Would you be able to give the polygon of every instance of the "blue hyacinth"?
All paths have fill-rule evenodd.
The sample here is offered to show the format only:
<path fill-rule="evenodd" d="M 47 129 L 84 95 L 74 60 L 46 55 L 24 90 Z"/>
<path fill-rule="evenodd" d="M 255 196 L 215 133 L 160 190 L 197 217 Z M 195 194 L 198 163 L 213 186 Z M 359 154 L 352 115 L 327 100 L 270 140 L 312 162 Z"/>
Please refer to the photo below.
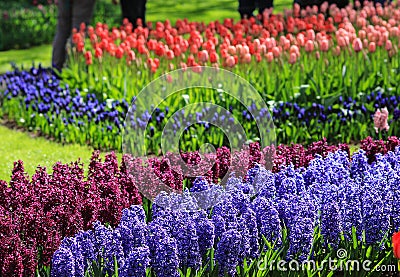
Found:
<path fill-rule="evenodd" d="M 127 257 L 131 251 L 133 251 L 138 247 L 142 247 L 146 245 L 146 232 L 147 234 L 145 219 L 145 213 L 142 206 L 138 205 L 134 205 L 128 209 L 124 209 L 120 223 L 117 229 L 121 235 L 122 246 L 123 246 L 125 256 Z"/>
<path fill-rule="evenodd" d="M 51 276 L 58 277 L 75 277 L 75 260 L 73 254 L 69 248 L 67 247 L 60 247 L 54 254 L 52 260 Z"/>
<path fill-rule="evenodd" d="M 241 234 L 236 229 L 232 229 L 223 233 L 220 241 L 218 242 L 215 254 L 215 260 L 217 261 L 219 268 L 220 276 L 224 276 L 225 273 L 231 276 L 235 276 L 236 268 L 238 264 L 238 259 L 240 252 L 240 244 L 237 242 L 242 240 Z"/>
<path fill-rule="evenodd" d="M 252 207 L 255 212 L 256 219 L 257 221 L 257 225 L 259 230 L 260 238 L 264 238 L 275 246 L 275 249 L 281 245 L 282 241 L 282 231 L 281 222 L 278 211 L 275 206 L 275 205 L 271 200 L 266 198 L 262 196 L 258 196 L 252 203 Z"/>
<path fill-rule="evenodd" d="M 196 229 L 196 233 L 198 237 L 199 252 L 201 257 L 203 257 L 207 252 L 210 249 L 214 246 L 215 234 L 215 227 L 212 220 L 209 219 L 204 211 L 199 211 L 194 214 L 193 217 L 194 224 Z"/>
<path fill-rule="evenodd" d="M 94 229 L 93 234 L 94 240 L 93 238 L 95 248 L 97 252 L 104 261 L 104 271 L 109 274 L 113 274 L 115 269 L 115 260 L 119 267 L 123 267 L 124 263 L 124 249 L 123 249 L 121 236 L 118 230 L 114 230 L 110 228 L 106 227 L 97 221 L 93 225 Z"/>
<path fill-rule="evenodd" d="M 341 211 L 338 202 L 334 201 L 327 200 L 322 204 L 321 211 L 320 219 L 321 229 L 321 233 L 324 239 L 325 244 L 330 245 L 336 248 L 339 242 L 341 233 L 343 232 L 342 225 L 342 220 Z"/>
<path fill-rule="evenodd" d="M 126 259 L 124 265 L 119 271 L 119 276 L 124 277 L 145 277 L 146 275 L 146 270 L 147 268 L 150 264 L 150 251 L 148 247 L 146 246 L 142 246 L 144 247 L 139 247 L 132 249 L 132 250 L 126 257 Z"/>
<path fill-rule="evenodd" d="M 170 236 L 168 232 L 156 222 L 151 222 L 148 227 L 148 235 L 147 239 L 150 252 L 150 257 L 151 261 L 150 264 L 152 268 L 158 277 L 180 277 L 178 270 L 179 266 L 179 261 L 176 240 Z"/>

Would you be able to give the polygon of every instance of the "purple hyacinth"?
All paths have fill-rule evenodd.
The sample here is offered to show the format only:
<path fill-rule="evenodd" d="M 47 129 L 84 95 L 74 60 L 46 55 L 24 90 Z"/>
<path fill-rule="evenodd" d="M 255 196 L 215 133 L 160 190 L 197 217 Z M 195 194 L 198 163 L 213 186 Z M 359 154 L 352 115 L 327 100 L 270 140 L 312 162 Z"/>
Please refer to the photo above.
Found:
<path fill-rule="evenodd" d="M 248 230 L 249 238 L 249 242 L 250 246 L 248 256 L 250 259 L 254 259 L 258 257 L 259 255 L 259 234 L 257 226 L 257 222 L 255 212 L 250 209 L 242 215 L 244 225 L 245 225 Z"/>
<path fill-rule="evenodd" d="M 350 168 L 351 177 L 354 179 L 360 178 L 362 180 L 364 177 L 365 172 L 369 171 L 370 166 L 368 163 L 368 158 L 365 154 L 365 150 L 359 150 L 359 151 L 353 154 L 351 163 Z"/>
<path fill-rule="evenodd" d="M 179 262 L 181 268 L 191 268 L 196 269 L 200 268 L 201 264 L 201 258 L 199 250 L 199 246 L 198 237 L 196 231 L 195 223 L 187 212 L 175 212 L 173 218 L 173 222 L 171 222 L 171 227 L 170 232 L 173 238 L 176 240 L 178 253 Z"/>
<path fill-rule="evenodd" d="M 203 177 L 197 177 L 193 182 L 191 189 L 190 187 L 190 192 L 200 192 L 208 190 L 208 189 L 210 185 L 208 181 Z"/>
<path fill-rule="evenodd" d="M 275 178 L 274 174 L 270 171 L 266 170 L 263 166 L 258 165 L 257 166 L 251 169 L 247 172 L 246 180 L 253 186 L 255 193 L 258 193 L 258 195 L 271 199 L 275 198 L 276 195 Z"/>
<path fill-rule="evenodd" d="M 286 195 L 292 195 L 297 194 L 303 191 L 304 191 L 304 183 L 303 176 L 295 171 L 293 165 L 290 165 L 281 171 L 275 174 L 275 185 L 278 198 L 279 197 L 286 197 Z"/>
<path fill-rule="evenodd" d="M 120 234 L 118 230 L 114 230 L 106 227 L 97 221 L 93 224 L 94 228 L 93 234 L 94 240 L 95 249 L 104 260 L 104 271 L 112 275 L 115 269 L 115 260 L 119 267 L 123 267 L 124 263 L 124 253 Z"/>
<path fill-rule="evenodd" d="M 77 239 L 70 237 L 66 237 L 68 238 L 64 238 L 62 242 L 60 247 L 62 248 L 66 248 L 70 249 L 71 253 L 72 253 L 75 266 L 74 270 L 75 274 L 74 276 L 84 276 L 84 258 L 82 254 L 80 245 L 79 244 L 76 240 Z"/>
<path fill-rule="evenodd" d="M 390 219 L 387 208 L 386 210 L 387 200 L 382 196 L 382 192 L 380 184 L 382 176 L 377 176 L 367 172 L 364 179 L 365 181 L 363 185 L 362 200 L 362 210 L 363 226 L 365 233 L 365 239 L 367 244 L 373 244 L 381 241 L 385 235 L 389 227 Z"/>
<path fill-rule="evenodd" d="M 227 194 L 225 199 L 221 203 L 214 207 L 213 211 L 213 215 L 214 223 L 216 227 L 216 235 L 220 235 L 222 231 L 235 230 L 239 232 L 241 236 L 241 239 L 239 247 L 238 262 L 242 262 L 245 258 L 249 258 L 251 256 L 255 256 L 255 253 L 251 254 L 252 251 L 250 241 L 250 232 L 249 227 L 256 224 L 255 219 L 253 217 L 254 223 L 249 222 L 249 226 L 247 226 L 246 218 L 244 216 L 250 209 L 250 203 L 249 196 L 243 193 L 240 189 L 236 189 L 232 187 L 230 192 Z M 225 226 L 221 226 L 223 222 Z M 216 220 L 218 217 L 218 221 Z"/>
<path fill-rule="evenodd" d="M 221 239 L 223 234 L 226 230 L 225 225 L 225 221 L 224 217 L 218 214 L 213 214 L 212 219 L 213 224 L 215 227 L 215 240 L 217 240 Z"/>
<path fill-rule="evenodd" d="M 344 195 L 344 204 L 342 208 L 343 230 L 346 239 L 351 240 L 352 238 L 352 229 L 355 228 L 356 230 L 358 239 L 362 239 L 362 232 L 363 228 L 362 224 L 362 220 L 361 183 L 360 178 L 355 180 L 350 180 L 344 184 L 343 197 Z"/>
<path fill-rule="evenodd" d="M 390 176 L 389 174 L 389 184 L 391 188 L 393 197 L 392 202 L 390 205 L 391 207 L 391 216 L 393 227 L 393 232 L 397 232 L 400 231 L 400 174 L 397 172 L 400 172 L 400 166 L 398 165 L 397 165 L 394 171 Z M 396 172 L 397 174 L 393 173 Z"/>
<path fill-rule="evenodd" d="M 124 277 L 145 277 L 146 275 L 146 270 L 147 268 L 150 264 L 150 252 L 148 247 L 146 246 L 142 246 L 144 247 L 139 247 L 132 249 L 130 253 L 127 255 L 124 266 L 119 270 L 119 276 Z"/>
<path fill-rule="evenodd" d="M 218 242 L 215 254 L 215 258 L 219 266 L 219 270 L 220 276 L 224 276 L 225 273 L 231 276 L 235 276 L 236 268 L 238 264 L 238 259 L 240 252 L 240 248 L 242 237 L 239 231 L 235 230 L 234 228 L 223 233 L 220 241 Z"/>
<path fill-rule="evenodd" d="M 310 253 L 312 247 L 313 241 L 314 230 L 315 222 L 310 218 L 306 218 L 298 216 L 298 217 L 292 219 L 292 221 L 288 228 L 289 249 L 287 255 L 287 259 L 290 260 L 298 257 L 299 261 L 303 261 L 307 259 Z"/>
<path fill-rule="evenodd" d="M 215 235 L 214 230 L 215 232 L 215 227 L 212 220 L 209 219 L 204 211 L 201 211 L 194 214 L 193 219 L 195 224 L 197 236 L 198 236 L 198 240 L 200 256 L 203 257 L 207 252 L 210 249 L 214 246 Z"/>
<path fill-rule="evenodd" d="M 151 261 L 150 264 L 152 268 L 158 277 L 180 277 L 178 270 L 179 266 L 179 261 L 176 240 L 170 236 L 164 228 L 157 224 L 157 222 L 153 221 L 148 226 L 148 235 L 147 239 L 150 252 L 150 257 Z"/>
<path fill-rule="evenodd" d="M 128 209 L 124 209 L 122 213 L 122 217 L 119 225 L 117 229 L 121 235 L 122 244 L 124 252 L 126 258 L 129 254 L 129 253 L 138 247 L 146 246 L 146 231 L 145 214 L 142 206 L 138 205 L 133 205 Z"/>
<path fill-rule="evenodd" d="M 75 260 L 73 255 L 71 251 L 68 247 L 60 247 L 54 254 L 52 259 L 51 276 L 58 277 L 75 277 Z"/>
<path fill-rule="evenodd" d="M 324 239 L 324 242 L 336 248 L 340 239 L 340 235 L 342 232 L 342 221 L 340 208 L 338 202 L 329 200 L 323 202 L 321 209 L 320 221 L 321 227 L 321 233 Z"/>
<path fill-rule="evenodd" d="M 288 230 L 289 249 L 287 255 L 287 259 L 299 258 L 301 260 L 305 260 L 310 253 L 312 245 L 316 218 L 316 207 L 311 198 L 304 195 L 300 196 L 292 195 L 286 199 L 281 199 L 278 204 L 278 209 L 280 216 Z"/>
<path fill-rule="evenodd" d="M 97 256 L 97 253 L 95 252 L 93 240 L 93 233 L 91 230 L 84 232 L 80 232 L 74 237 L 76 237 L 76 241 L 79 245 L 80 247 L 80 251 L 83 258 L 84 272 L 85 270 L 85 273 L 88 268 L 88 264 L 91 264 L 92 261 L 96 260 Z"/>
<path fill-rule="evenodd" d="M 274 203 L 270 200 L 259 196 L 252 203 L 252 207 L 255 212 L 255 214 L 259 231 L 260 237 L 263 236 L 269 242 L 274 244 L 276 249 L 281 245 L 282 241 L 282 229 L 278 211 L 277 210 Z"/>

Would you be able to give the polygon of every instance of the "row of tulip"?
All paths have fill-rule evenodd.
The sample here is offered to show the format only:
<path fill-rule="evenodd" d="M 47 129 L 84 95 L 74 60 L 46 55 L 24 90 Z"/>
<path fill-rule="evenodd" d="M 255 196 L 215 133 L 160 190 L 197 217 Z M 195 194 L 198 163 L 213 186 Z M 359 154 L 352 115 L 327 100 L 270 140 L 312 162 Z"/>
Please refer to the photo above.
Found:
<path fill-rule="evenodd" d="M 313 160 L 307 168 L 295 169 L 289 166 L 274 174 L 259 165 L 248 171 L 246 180 L 234 177 L 229 179 L 225 188 L 200 180 L 192 189 L 184 191 L 182 195 L 159 194 L 153 205 L 151 222 L 147 222 L 142 206 L 133 206 L 124 210 L 121 220 L 116 228 L 109 228 L 96 221 L 93 230 L 83 231 L 73 237 L 65 238 L 53 256 L 51 276 L 150 276 L 166 277 L 177 276 L 257 276 L 262 272 L 269 275 L 280 270 L 273 266 L 275 261 L 280 260 L 289 265 L 291 270 L 284 272 L 285 276 L 313 275 L 317 272 L 325 276 L 339 269 L 344 270 L 346 275 L 363 276 L 367 274 L 380 274 L 378 265 L 396 265 L 391 246 L 391 235 L 400 230 L 400 146 L 385 156 L 378 156 L 376 162 L 370 165 L 364 151 L 354 154 L 350 163 L 347 153 L 340 151 L 328 154 L 324 160 L 321 156 Z M 205 192 L 205 197 L 218 198 L 217 204 L 209 211 L 199 210 L 198 199 L 189 192 Z M 353 264 L 354 269 L 347 265 L 355 260 L 369 261 L 368 268 Z M 330 256 L 329 266 L 322 266 Z"/>
<path fill-rule="evenodd" d="M 135 204 L 142 204 L 146 211 L 146 217 L 150 219 L 150 203 L 138 193 L 137 182 L 146 182 L 151 187 L 156 177 L 179 192 L 184 187 L 198 187 L 205 183 L 217 183 L 230 170 L 235 170 L 240 166 L 243 175 L 257 164 L 271 169 L 276 173 L 292 164 L 294 169 L 308 167 L 316 157 L 325 157 L 339 149 L 350 155 L 349 147 L 345 145 L 333 146 L 323 140 L 312 144 L 307 149 L 300 145 L 269 147 L 261 150 L 255 143 L 246 151 L 231 153 L 226 147 L 218 148 L 214 157 L 215 165 L 210 168 L 199 169 L 206 174 L 200 182 L 194 182 L 195 178 L 183 175 L 175 156 L 148 159 L 146 166 L 140 159 L 133 159 L 128 156 L 123 156 L 123 160 L 119 165 L 115 154 L 108 154 L 102 163 L 98 152 L 94 153 L 86 173 L 83 166 L 79 161 L 69 164 L 55 164 L 50 175 L 45 168 L 39 167 L 31 178 L 25 174 L 22 161 L 15 163 L 10 182 L 0 181 L 0 276 L 31 276 L 36 272 L 49 275 L 50 259 L 65 237 L 76 235 L 79 230 L 91 229 L 94 222 L 98 221 L 115 227 L 121 219 L 123 209 Z M 369 161 L 373 163 L 378 153 L 386 154 L 400 144 L 400 140 L 394 136 L 387 141 L 375 141 L 370 138 L 363 140 L 362 146 Z M 182 153 L 182 158 L 187 165 L 198 165 L 202 160 L 198 152 Z M 143 172 L 135 177 L 131 174 L 134 172 Z M 243 159 L 247 164 L 236 163 Z M 148 175 L 151 171 L 155 175 Z"/>
<path fill-rule="evenodd" d="M 255 19 L 243 20 L 236 22 L 227 18 L 222 22 L 217 21 L 206 24 L 200 22 L 178 21 L 174 27 L 168 22 L 158 22 L 149 29 L 140 27 L 133 30 L 131 24 L 127 23 L 118 28 L 99 23 L 94 27 L 82 25 L 81 29 L 76 31 L 73 37 L 75 47 L 71 55 L 69 68 L 63 71 L 62 75 L 73 88 L 85 88 L 94 93 L 101 99 L 119 99 L 137 95 L 140 89 L 160 75 L 173 69 L 204 66 L 223 67 L 247 79 L 267 100 L 284 101 L 295 101 L 299 104 L 319 99 L 324 106 L 330 106 L 339 95 L 355 98 L 379 87 L 386 89 L 394 89 L 393 93 L 398 94 L 398 49 L 400 16 L 397 4 L 392 4 L 385 7 L 375 6 L 370 2 L 357 10 L 350 6 L 345 9 L 330 8 L 329 13 L 304 14 L 302 18 L 290 11 L 285 14 L 270 14 L 260 25 Z"/>
<path fill-rule="evenodd" d="M 89 144 L 98 149 L 121 149 L 122 139 L 121 133 L 125 126 L 125 116 L 131 106 L 126 99 L 101 101 L 93 94 L 87 94 L 83 91 L 71 89 L 69 85 L 64 85 L 50 70 L 40 67 L 32 67 L 29 71 L 17 70 L 0 76 L 0 83 L 2 89 L 0 115 L 28 129 L 56 139 L 57 141 L 71 143 Z M 400 119 L 400 97 L 379 89 L 361 97 L 351 98 L 338 97 L 337 101 L 327 107 L 314 101 L 309 103 L 271 102 L 272 108 L 259 111 L 259 116 L 267 116 L 270 111 L 276 128 L 277 140 L 281 142 L 310 142 L 326 137 L 331 141 L 349 142 L 351 139 L 358 140 L 375 133 L 373 118 L 377 109 L 388 109 L 383 126 L 378 126 L 378 132 L 383 131 L 390 136 L 399 132 L 397 123 Z M 135 116 L 130 120 L 137 130 L 148 131 L 150 135 L 147 140 L 149 152 L 159 153 L 162 129 L 172 118 L 179 123 L 171 126 L 177 130 L 181 126 L 189 126 L 193 123 L 199 123 L 185 132 L 182 146 L 186 151 L 195 150 L 207 141 L 218 145 L 223 137 L 220 131 L 207 120 L 209 113 L 205 110 L 197 114 L 176 118 L 175 112 L 182 106 L 188 105 L 183 99 L 160 107 L 151 115 L 147 112 Z M 257 118 L 253 118 L 254 107 L 245 107 L 233 99 L 229 103 L 220 101 L 221 97 L 215 96 L 215 102 L 221 106 L 229 104 L 225 114 L 218 114 L 212 121 L 229 122 L 235 118 L 239 120 L 249 138 L 256 139 L 258 134 L 256 123 Z M 202 136 L 198 136 L 195 141 L 192 136 L 193 129 L 202 131 Z M 188 101 L 196 103 L 203 101 L 197 97 Z"/>

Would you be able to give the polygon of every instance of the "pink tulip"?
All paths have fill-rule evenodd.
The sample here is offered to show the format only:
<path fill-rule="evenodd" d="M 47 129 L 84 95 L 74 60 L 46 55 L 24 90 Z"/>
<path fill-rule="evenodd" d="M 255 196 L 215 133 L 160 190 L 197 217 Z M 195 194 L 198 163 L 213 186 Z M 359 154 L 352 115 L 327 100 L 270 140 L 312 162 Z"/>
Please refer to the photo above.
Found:
<path fill-rule="evenodd" d="M 341 52 L 341 48 L 338 46 L 337 46 L 333 49 L 333 53 L 335 56 L 339 56 Z"/>
<path fill-rule="evenodd" d="M 226 60 L 226 64 L 228 67 L 232 67 L 235 66 L 235 60 L 233 56 L 229 56 Z"/>
<path fill-rule="evenodd" d="M 232 55 L 236 54 L 236 48 L 233 46 L 229 46 L 228 49 L 228 53 Z"/>
<path fill-rule="evenodd" d="M 353 40 L 353 44 L 352 45 L 355 52 L 360 52 L 363 48 L 362 42 L 360 38 L 355 38 L 357 39 Z"/>
<path fill-rule="evenodd" d="M 345 47 L 346 46 L 346 42 L 344 38 L 345 37 L 341 37 L 341 36 L 337 38 L 337 42 L 340 47 Z"/>
<path fill-rule="evenodd" d="M 360 30 L 358 34 L 358 37 L 363 40 L 364 39 L 366 38 L 366 34 L 365 30 Z"/>
<path fill-rule="evenodd" d="M 314 42 L 312 40 L 308 40 L 305 45 L 305 51 L 308 53 L 312 52 L 314 49 Z"/>
<path fill-rule="evenodd" d="M 234 53 L 231 53 L 231 55 L 235 55 L 236 53 L 240 53 L 241 54 L 243 47 L 243 45 L 239 44 L 237 46 L 236 44 L 236 49 Z"/>
<path fill-rule="evenodd" d="M 369 46 L 369 41 L 366 39 L 364 39 L 363 42 L 363 48 L 367 49 Z"/>
<path fill-rule="evenodd" d="M 369 45 L 368 49 L 370 53 L 374 53 L 376 50 L 376 46 L 375 42 L 370 42 Z"/>
<path fill-rule="evenodd" d="M 199 52 L 198 57 L 200 62 L 205 63 L 207 62 L 209 58 L 209 54 L 208 54 L 207 50 L 203 50 Z"/>
<path fill-rule="evenodd" d="M 136 59 L 135 52 L 131 50 L 129 50 L 128 53 L 127 57 L 128 61 L 134 61 Z"/>
<path fill-rule="evenodd" d="M 390 51 L 392 48 L 392 42 L 389 40 L 387 40 L 385 45 L 385 49 L 388 51 Z"/>
<path fill-rule="evenodd" d="M 270 64 L 274 59 L 274 54 L 272 52 L 268 52 L 266 55 L 267 60 Z"/>
<path fill-rule="evenodd" d="M 246 45 L 244 45 L 240 51 L 240 53 L 243 57 L 244 55 L 249 53 L 249 47 Z"/>
<path fill-rule="evenodd" d="M 175 57 L 174 52 L 175 51 L 170 50 L 169 49 L 166 53 L 166 56 L 168 60 L 171 60 Z"/>
<path fill-rule="evenodd" d="M 300 52 L 298 46 L 294 45 L 293 44 L 290 48 L 290 53 L 292 53 L 296 54 L 296 57 L 299 57 L 300 56 Z"/>
<path fill-rule="evenodd" d="M 250 63 L 251 61 L 251 55 L 252 54 L 248 53 L 244 55 L 243 60 L 244 63 Z"/>
<path fill-rule="evenodd" d="M 275 46 L 275 47 L 272 48 L 272 52 L 274 57 L 276 57 L 276 58 L 280 56 L 281 52 L 279 48 Z"/>
<path fill-rule="evenodd" d="M 297 57 L 296 53 L 291 53 L 289 59 L 289 63 L 292 64 L 296 63 Z"/>
<path fill-rule="evenodd" d="M 263 43 L 261 46 L 260 44 L 259 51 L 261 53 L 266 53 L 267 51 L 267 49 L 265 45 Z"/>
<path fill-rule="evenodd" d="M 323 39 L 321 42 L 321 43 L 320 47 L 321 51 L 326 52 L 329 50 L 329 41 L 327 39 Z"/>
<path fill-rule="evenodd" d="M 306 36 L 308 40 L 313 40 L 311 41 L 315 40 L 316 34 L 315 36 L 315 31 L 312 29 L 308 29 L 310 30 L 307 30 Z"/>

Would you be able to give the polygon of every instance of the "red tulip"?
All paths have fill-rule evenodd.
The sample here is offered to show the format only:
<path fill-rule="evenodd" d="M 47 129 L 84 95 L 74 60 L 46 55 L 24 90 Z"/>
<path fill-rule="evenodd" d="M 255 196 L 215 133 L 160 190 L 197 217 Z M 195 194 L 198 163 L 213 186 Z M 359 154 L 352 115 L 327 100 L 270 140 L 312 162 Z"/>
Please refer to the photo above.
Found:
<path fill-rule="evenodd" d="M 102 57 L 103 53 L 102 49 L 100 47 L 96 47 L 95 52 L 95 57 L 98 58 Z"/>
<path fill-rule="evenodd" d="M 83 41 L 79 41 L 77 44 L 77 51 L 79 52 L 83 52 L 84 48 L 84 42 Z"/>
<path fill-rule="evenodd" d="M 398 233 L 394 233 L 392 237 L 393 250 L 394 256 L 398 259 L 400 259 L 400 232 L 396 232 Z"/>
<path fill-rule="evenodd" d="M 80 25 L 80 32 L 84 33 L 86 28 L 86 25 L 83 21 Z"/>
<path fill-rule="evenodd" d="M 212 63 L 218 63 L 219 58 L 217 53 L 215 52 L 211 52 L 210 57 L 211 64 Z"/>
<path fill-rule="evenodd" d="M 92 53 L 90 51 L 86 51 L 88 52 L 85 52 L 85 57 L 86 63 L 87 65 L 91 65 L 92 63 Z"/>
<path fill-rule="evenodd" d="M 131 50 L 129 51 L 128 52 L 128 56 L 127 54 L 128 61 L 132 61 L 136 59 L 135 52 Z"/>

